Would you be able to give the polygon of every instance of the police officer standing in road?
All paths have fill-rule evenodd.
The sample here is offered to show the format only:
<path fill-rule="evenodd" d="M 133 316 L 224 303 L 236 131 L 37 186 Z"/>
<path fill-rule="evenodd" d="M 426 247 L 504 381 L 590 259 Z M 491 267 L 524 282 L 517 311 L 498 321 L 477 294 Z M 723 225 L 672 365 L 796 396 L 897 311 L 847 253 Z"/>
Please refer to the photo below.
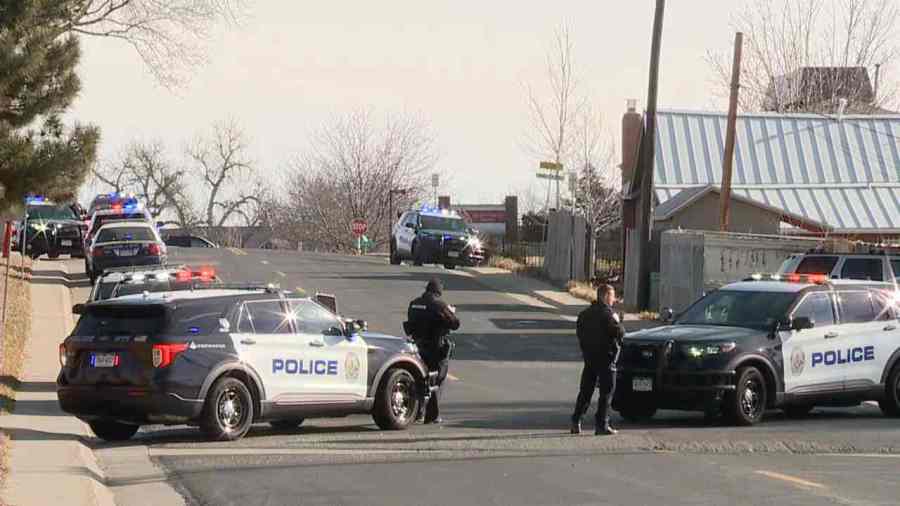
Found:
<path fill-rule="evenodd" d="M 432 393 L 424 410 L 420 411 L 419 418 L 427 424 L 432 423 L 441 424 L 442 420 L 440 416 L 438 401 L 440 387 L 448 374 L 449 358 L 454 345 L 448 336 L 449 332 L 459 328 L 460 324 L 454 309 L 442 300 L 443 287 L 439 279 L 432 279 L 427 285 L 425 292 L 419 297 L 410 302 L 408 310 L 408 332 L 416 343 L 422 358 L 431 373 L 437 371 L 437 390 Z"/>
<path fill-rule="evenodd" d="M 616 364 L 625 332 L 618 315 L 613 312 L 612 306 L 616 300 L 614 287 L 602 284 L 597 293 L 597 301 L 580 313 L 577 322 L 577 335 L 584 361 L 580 384 L 580 390 L 572 417 L 571 434 L 581 434 L 581 419 L 588 410 L 594 390 L 599 388 L 600 393 L 596 415 L 595 435 L 612 435 L 618 432 L 609 425 L 609 412 L 615 389 L 616 371 Z"/>

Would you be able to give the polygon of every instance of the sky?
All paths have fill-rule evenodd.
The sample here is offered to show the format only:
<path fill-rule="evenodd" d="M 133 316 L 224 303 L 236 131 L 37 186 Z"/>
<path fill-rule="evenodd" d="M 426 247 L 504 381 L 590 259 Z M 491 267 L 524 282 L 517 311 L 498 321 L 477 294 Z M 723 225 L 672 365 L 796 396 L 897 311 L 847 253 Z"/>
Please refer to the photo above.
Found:
<path fill-rule="evenodd" d="M 379 114 L 410 113 L 426 118 L 436 136 L 442 180 L 440 194 L 450 194 L 456 203 L 500 203 L 504 195 L 540 191 L 543 183 L 535 177 L 538 161 L 524 145 L 529 125 L 525 84 L 541 85 L 545 76 L 545 56 L 558 26 L 566 22 L 571 30 L 581 90 L 601 113 L 608 132 L 617 136 L 627 99 L 636 98 L 641 109 L 646 103 L 651 30 L 654 4 L 653 0 L 545 1 L 522 0 L 345 2 L 270 0 L 249 2 L 249 17 L 238 27 L 216 29 L 208 42 L 208 64 L 196 71 L 188 84 L 175 92 L 158 85 L 131 47 L 111 39 L 84 38 L 81 68 L 83 90 L 69 116 L 102 127 L 101 159 L 113 159 L 131 141 L 161 139 L 176 158 L 191 138 L 208 130 L 213 123 L 231 118 L 239 123 L 250 139 L 252 159 L 271 182 L 280 180 L 291 159 L 304 149 L 310 134 L 338 116 L 363 107 Z M 659 97 L 660 108 L 713 109 L 721 104 L 710 92 L 713 75 L 705 59 L 708 50 L 730 53 L 734 35 L 728 18 L 739 6 L 739 0 L 669 0 L 665 19 Z"/>

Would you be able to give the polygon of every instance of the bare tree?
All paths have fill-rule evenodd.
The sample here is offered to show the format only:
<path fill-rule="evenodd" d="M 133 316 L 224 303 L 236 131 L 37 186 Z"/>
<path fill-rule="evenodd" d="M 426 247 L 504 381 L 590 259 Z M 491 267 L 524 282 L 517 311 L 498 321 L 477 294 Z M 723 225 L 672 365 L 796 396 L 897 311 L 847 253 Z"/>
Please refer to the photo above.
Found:
<path fill-rule="evenodd" d="M 575 148 L 572 160 L 577 168 L 577 182 L 575 200 L 576 208 L 584 215 L 589 226 L 595 235 L 621 225 L 621 202 L 620 179 L 617 172 L 615 142 L 612 136 L 608 135 L 605 131 L 600 113 L 590 108 L 585 108 L 576 121 L 573 129 Z"/>
<path fill-rule="evenodd" d="M 248 155 L 249 144 L 243 131 L 233 120 L 214 124 L 211 134 L 207 137 L 197 136 L 187 149 L 187 154 L 192 165 L 190 170 L 202 189 L 200 196 L 196 201 L 202 204 L 197 212 L 201 217 L 204 225 L 210 227 L 221 227 L 229 223 L 232 218 L 248 212 L 252 205 L 259 203 L 263 185 L 258 182 L 256 171 Z"/>
<path fill-rule="evenodd" d="M 752 0 L 732 21 L 733 28 L 745 34 L 742 66 L 740 107 L 744 110 L 797 111 L 832 114 L 839 107 L 840 99 L 848 100 L 849 111 L 860 113 L 873 112 L 894 102 L 897 96 L 897 86 L 879 83 L 877 94 L 872 81 L 876 70 L 896 63 L 900 52 L 900 43 L 897 34 L 900 5 L 894 0 Z M 729 52 L 709 52 L 708 60 L 714 72 L 720 97 L 727 97 L 730 86 L 731 60 Z"/>
<path fill-rule="evenodd" d="M 553 46 L 546 54 L 546 93 L 540 93 L 531 85 L 527 86 L 527 102 L 530 119 L 530 130 L 526 136 L 527 148 L 535 157 L 564 165 L 571 155 L 574 147 L 572 129 L 575 121 L 587 102 L 578 89 L 578 79 L 573 54 L 574 47 L 569 28 L 564 25 L 556 31 Z"/>
<path fill-rule="evenodd" d="M 369 239 L 385 244 L 388 225 L 394 220 L 388 205 L 392 199 L 395 210 L 409 205 L 424 195 L 428 176 L 434 169 L 437 159 L 433 138 L 425 122 L 417 117 L 400 115 L 387 117 L 381 124 L 377 124 L 374 115 L 368 111 L 358 111 L 337 119 L 314 135 L 309 148 L 294 161 L 289 183 L 288 200 L 296 228 L 300 228 L 305 240 L 319 243 L 330 249 L 342 249 L 351 247 L 350 222 L 357 217 L 369 222 Z"/>
<path fill-rule="evenodd" d="M 67 24 L 58 28 L 63 32 L 117 39 L 129 44 L 138 54 L 157 81 L 169 87 L 174 87 L 182 82 L 187 71 L 205 62 L 205 44 L 211 29 L 217 21 L 236 22 L 244 16 L 244 0 L 71 0 L 62 2 L 68 19 Z"/>
<path fill-rule="evenodd" d="M 140 198 L 154 217 L 159 217 L 169 210 L 173 210 L 179 201 L 179 196 L 184 194 L 186 185 L 185 171 L 175 168 L 171 161 L 166 158 L 164 145 L 159 140 L 144 143 L 135 141 L 126 147 L 120 160 L 95 167 L 94 172 L 95 179 L 113 191 L 121 193 L 130 192 Z"/>

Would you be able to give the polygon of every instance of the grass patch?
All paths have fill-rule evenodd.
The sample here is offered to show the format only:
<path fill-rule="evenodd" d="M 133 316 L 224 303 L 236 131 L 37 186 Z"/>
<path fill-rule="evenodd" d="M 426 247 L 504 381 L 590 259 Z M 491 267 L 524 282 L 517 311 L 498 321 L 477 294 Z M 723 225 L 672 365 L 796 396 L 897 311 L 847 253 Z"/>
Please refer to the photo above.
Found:
<path fill-rule="evenodd" d="M 596 296 L 597 288 L 588 282 L 578 281 L 571 281 L 567 283 L 567 289 L 569 294 L 577 298 L 590 302 L 596 301 Z"/>
<path fill-rule="evenodd" d="M 639 314 L 639 319 L 642 320 L 659 320 L 659 313 L 651 311 L 645 311 L 647 310 L 643 311 Z"/>
<path fill-rule="evenodd" d="M 491 267 L 503 269 L 518 274 L 527 275 L 539 278 L 543 278 L 541 269 L 537 267 L 527 265 L 515 259 L 502 256 L 492 256 L 489 260 L 488 265 Z"/>

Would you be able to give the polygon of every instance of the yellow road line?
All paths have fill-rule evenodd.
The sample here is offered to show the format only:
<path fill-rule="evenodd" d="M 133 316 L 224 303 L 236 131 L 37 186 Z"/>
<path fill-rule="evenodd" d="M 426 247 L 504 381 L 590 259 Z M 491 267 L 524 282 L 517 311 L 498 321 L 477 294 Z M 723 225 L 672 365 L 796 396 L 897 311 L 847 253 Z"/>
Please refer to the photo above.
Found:
<path fill-rule="evenodd" d="M 227 249 L 236 255 L 240 256 L 244 256 L 248 254 L 247 253 L 238 248 L 232 247 L 227 248 Z"/>
<path fill-rule="evenodd" d="M 797 485 L 813 488 L 821 489 L 828 488 L 822 484 L 783 474 L 764 470 L 757 470 L 755 473 L 769 478 L 783 481 Z"/>

